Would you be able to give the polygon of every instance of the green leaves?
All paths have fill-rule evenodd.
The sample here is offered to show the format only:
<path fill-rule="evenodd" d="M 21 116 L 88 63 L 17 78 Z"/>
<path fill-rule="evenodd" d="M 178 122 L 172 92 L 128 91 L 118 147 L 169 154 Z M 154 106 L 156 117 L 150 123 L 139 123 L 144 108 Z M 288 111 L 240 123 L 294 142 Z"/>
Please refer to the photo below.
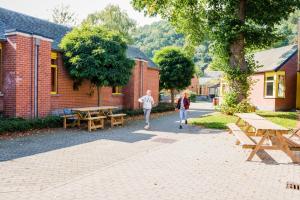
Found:
<path fill-rule="evenodd" d="M 132 69 L 134 65 L 134 61 L 127 58 L 126 53 L 127 46 L 120 35 L 114 32 L 110 31 L 103 27 L 81 26 L 83 27 L 76 28 L 66 35 L 61 42 L 60 47 L 64 52 L 64 63 L 74 81 L 74 88 L 78 88 L 83 80 L 89 80 L 93 84 L 100 87 L 103 86 L 121 86 L 126 85 L 130 78 Z"/>
<path fill-rule="evenodd" d="M 195 72 L 194 68 L 194 64 L 190 58 L 183 52 L 178 48 L 176 47 L 166 47 L 156 53 L 154 57 L 154 62 L 157 63 L 160 68 L 160 87 L 164 89 L 184 89 L 190 85 L 191 83 L 191 79 L 192 79 Z"/>

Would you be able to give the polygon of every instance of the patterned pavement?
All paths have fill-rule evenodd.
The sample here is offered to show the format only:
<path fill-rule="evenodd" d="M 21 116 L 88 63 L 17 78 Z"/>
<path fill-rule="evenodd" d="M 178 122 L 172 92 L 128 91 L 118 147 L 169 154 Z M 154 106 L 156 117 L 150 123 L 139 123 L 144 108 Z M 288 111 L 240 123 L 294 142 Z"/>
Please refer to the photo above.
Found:
<path fill-rule="evenodd" d="M 276 151 L 260 152 L 251 163 L 244 160 L 250 152 L 234 145 L 235 139 L 225 132 L 198 128 L 199 127 L 187 126 L 182 130 L 178 130 L 178 117 L 176 113 L 152 120 L 152 128 L 148 132 L 142 129 L 143 125 L 142 121 L 129 122 L 124 128 L 113 128 L 90 133 L 83 130 L 57 130 L 53 132 L 10 140 L 0 141 L 0 200 L 21 199 L 31 200 L 54 199 L 60 200 L 69 199 L 132 200 L 156 200 L 160 199 L 165 200 L 200 200 L 238 200 L 242 199 L 261 200 L 296 200 L 300 200 L 300 191 L 286 189 L 286 181 L 300 183 L 300 166 L 292 164 L 285 154 Z M 208 104 L 202 103 L 193 105 L 189 113 L 191 117 L 205 114 L 212 111 Z"/>

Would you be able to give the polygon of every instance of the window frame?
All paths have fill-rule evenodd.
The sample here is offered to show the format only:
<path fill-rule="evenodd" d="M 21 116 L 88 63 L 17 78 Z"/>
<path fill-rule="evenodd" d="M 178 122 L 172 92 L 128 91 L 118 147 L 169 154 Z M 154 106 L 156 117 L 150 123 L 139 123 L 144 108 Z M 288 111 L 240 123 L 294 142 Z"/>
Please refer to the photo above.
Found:
<path fill-rule="evenodd" d="M 112 94 L 115 95 L 120 95 L 124 93 L 122 93 L 123 87 L 121 86 L 113 86 L 112 89 Z M 117 92 L 113 92 L 114 90 L 114 88 L 116 88 L 115 91 Z"/>
<path fill-rule="evenodd" d="M 51 73 L 51 89 L 50 94 L 54 95 L 57 94 L 58 94 L 58 68 L 57 63 L 56 61 L 55 65 L 54 63 L 53 65 L 51 61 L 51 71 L 53 68 L 55 71 L 55 91 L 52 91 L 52 70 Z M 56 60 L 57 62 L 57 55 L 57 53 L 55 52 L 51 52 L 51 60 Z"/>
<path fill-rule="evenodd" d="M 286 88 L 286 76 L 285 71 L 279 71 L 275 72 L 265 72 L 264 77 L 264 98 L 285 98 Z M 283 96 L 278 96 L 279 84 L 279 76 L 283 76 L 284 78 L 283 87 L 284 93 L 283 91 Z M 267 83 L 269 82 L 273 82 L 273 96 L 267 95 Z M 268 81 L 267 78 L 269 77 L 273 77 L 273 81 Z"/>

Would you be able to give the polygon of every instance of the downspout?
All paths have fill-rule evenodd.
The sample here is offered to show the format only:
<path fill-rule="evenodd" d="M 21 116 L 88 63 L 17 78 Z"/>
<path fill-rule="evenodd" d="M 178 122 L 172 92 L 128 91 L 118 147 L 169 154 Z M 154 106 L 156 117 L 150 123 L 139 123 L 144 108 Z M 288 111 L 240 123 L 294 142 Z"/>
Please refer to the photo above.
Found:
<path fill-rule="evenodd" d="M 39 55 L 39 50 L 40 40 L 36 38 L 35 39 L 34 57 L 34 117 L 37 118 L 38 116 L 38 62 L 39 58 L 38 53 Z"/>
<path fill-rule="evenodd" d="M 141 78 L 140 83 L 140 97 L 143 96 L 143 65 L 142 60 L 138 61 L 140 62 L 140 80 Z"/>

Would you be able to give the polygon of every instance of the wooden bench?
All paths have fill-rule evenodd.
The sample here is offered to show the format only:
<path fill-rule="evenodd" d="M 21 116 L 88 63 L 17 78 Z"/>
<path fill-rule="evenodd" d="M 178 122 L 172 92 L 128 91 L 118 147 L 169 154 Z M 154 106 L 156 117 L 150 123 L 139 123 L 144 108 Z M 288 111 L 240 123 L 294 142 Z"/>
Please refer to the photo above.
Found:
<path fill-rule="evenodd" d="M 63 126 L 66 130 L 67 127 L 76 127 L 74 126 L 80 127 L 80 120 L 77 114 L 73 114 L 69 115 L 64 115 L 60 116 L 63 118 Z"/>
<path fill-rule="evenodd" d="M 88 130 L 90 133 L 93 129 L 97 130 L 95 129 L 99 128 L 103 129 L 104 127 L 104 119 L 107 117 L 105 116 L 97 116 L 93 117 L 85 118 L 84 120 L 88 122 Z"/>
<path fill-rule="evenodd" d="M 227 127 L 229 128 L 230 131 L 228 132 L 231 133 L 237 138 L 237 143 L 236 143 L 237 145 L 241 144 L 243 148 L 254 148 L 256 145 L 255 141 L 254 141 L 247 136 L 236 124 L 232 123 L 228 124 L 227 123 Z"/>
<path fill-rule="evenodd" d="M 111 123 L 111 127 L 116 126 L 114 125 L 119 125 L 123 126 L 124 124 L 124 118 L 126 115 L 127 114 L 120 113 L 118 114 L 112 114 L 107 116 L 110 118 Z"/>

